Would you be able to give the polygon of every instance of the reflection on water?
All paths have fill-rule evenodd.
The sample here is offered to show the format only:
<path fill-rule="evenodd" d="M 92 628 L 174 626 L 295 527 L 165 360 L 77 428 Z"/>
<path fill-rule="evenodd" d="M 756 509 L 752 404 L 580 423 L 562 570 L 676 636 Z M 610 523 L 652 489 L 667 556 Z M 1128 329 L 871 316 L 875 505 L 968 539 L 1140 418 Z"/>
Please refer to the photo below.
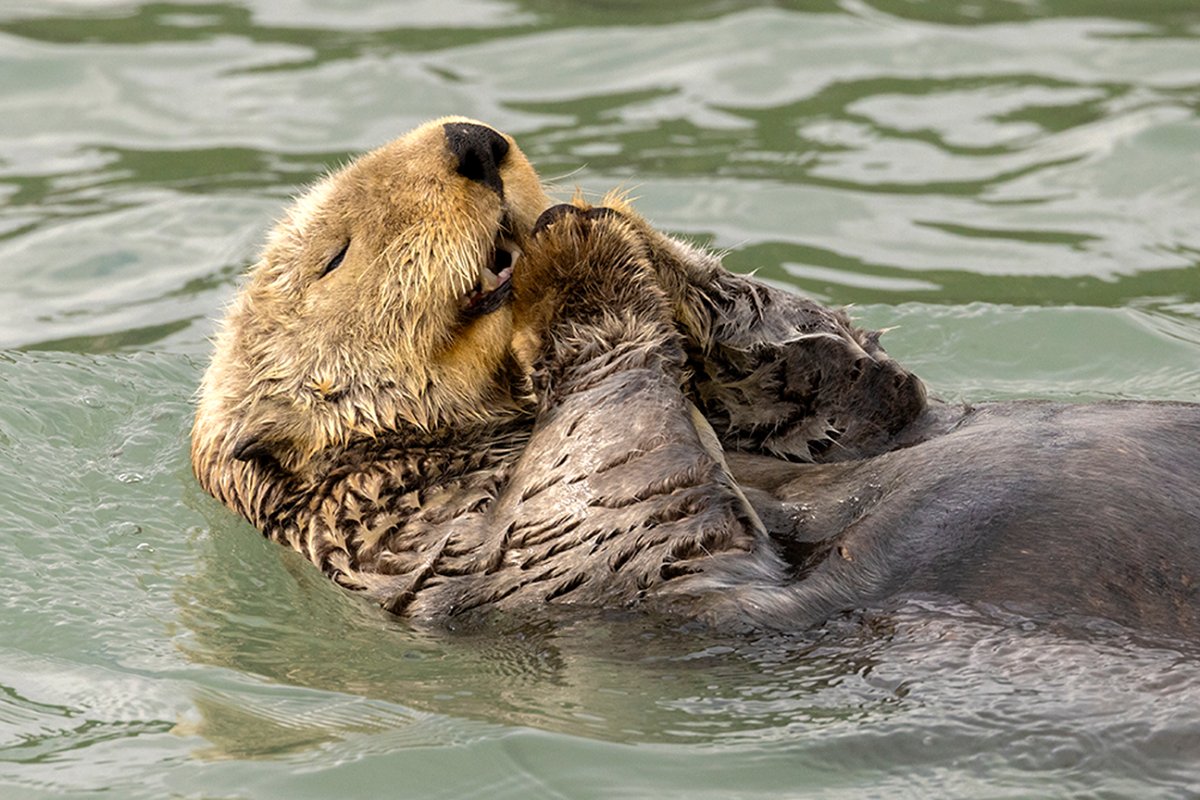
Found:
<path fill-rule="evenodd" d="M 1197 764 L 1181 754 L 1195 751 L 1200 713 L 1200 653 L 1187 645 L 1139 641 L 1131 633 L 1103 625 L 1039 621 L 939 602 L 913 602 L 840 619 L 807 635 L 721 640 L 657 628 L 645 621 L 594 618 L 535 626 L 504 624 L 470 634 L 416 631 L 377 615 L 332 589 L 298 561 L 249 582 L 246 569 L 260 548 L 233 530 L 219 531 L 204 571 L 183 583 L 184 620 L 193 634 L 184 645 L 190 657 L 263 680 L 321 690 L 281 695 L 254 684 L 198 695 L 191 726 L 214 746 L 210 754 L 256 759 L 324 745 L 344 749 L 448 746 L 491 735 L 481 722 L 626 743 L 658 742 L 660 747 L 745 748 L 768 755 L 777 748 L 792 748 L 820 774 L 937 773 L 953 763 L 1009 776 L 1016 786 L 1031 772 L 1062 786 L 1089 785 L 1102 772 L 1117 785 L 1125 779 L 1168 783 L 1188 777 Z M 467 724 L 447 727 L 445 713 Z"/>
<path fill-rule="evenodd" d="M 890 328 L 887 347 L 946 398 L 1200 399 L 1200 8 L 1191 0 L 1132 1 L 1042 0 L 601 3 L 556 0 L 139 2 L 134 0 L 11 0 L 0 6 L 0 444 L 0 557 L 9 589 L 0 598 L 0 786 L 16 796 L 332 796 L 346 793 L 428 796 L 997 796 L 1183 796 L 1200 782 L 1200 662 L 1192 644 L 1141 641 L 1132 633 L 925 600 L 859 614 L 803 636 L 720 641 L 624 619 L 559 620 L 533 628 L 498 619 L 490 630 L 449 633 L 412 630 L 364 606 L 230 516 L 195 486 L 185 460 L 190 401 L 217 314 L 288 196 L 339 162 L 438 114 L 465 113 L 511 131 L 560 194 L 627 186 L 657 224 L 729 252 L 726 264 L 837 304 L 850 302 L 867 325 Z"/>
<path fill-rule="evenodd" d="M 862 716 L 896 701 L 896 689 L 856 680 L 875 660 L 866 648 L 876 632 L 852 627 L 813 637 L 778 637 L 755 642 L 667 630 L 647 620 L 584 615 L 577 619 L 549 619 L 535 624 L 498 618 L 470 631 L 414 630 L 339 592 L 300 559 L 284 555 L 285 567 L 266 575 L 255 564 L 264 548 L 239 525 L 220 530 L 202 571 L 181 584 L 182 620 L 191 633 L 184 647 L 192 658 L 249 674 L 337 693 L 336 705 L 346 704 L 344 695 L 382 700 L 418 710 L 620 741 L 733 741 L 765 730 Z M 253 713 L 236 700 L 208 696 L 200 729 L 212 741 L 212 725 L 225 732 L 222 746 L 246 753 L 277 745 L 277 737 L 256 737 L 254 730 L 281 725 L 269 702 Z M 355 729 L 359 719 L 322 720 L 290 718 L 300 742 L 317 735 L 340 736 Z M 243 722 L 233 725 L 221 722 L 227 712 Z M 297 609 L 303 609 L 303 624 L 297 624 Z"/>

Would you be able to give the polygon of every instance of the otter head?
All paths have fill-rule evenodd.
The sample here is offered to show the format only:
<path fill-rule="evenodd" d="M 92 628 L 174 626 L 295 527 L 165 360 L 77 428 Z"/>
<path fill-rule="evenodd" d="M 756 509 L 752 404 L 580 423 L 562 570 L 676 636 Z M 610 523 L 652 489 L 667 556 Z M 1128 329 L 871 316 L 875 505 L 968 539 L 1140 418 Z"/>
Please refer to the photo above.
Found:
<path fill-rule="evenodd" d="M 512 335 L 509 278 L 530 229 L 549 202 L 531 165 L 510 138 L 472 120 L 449 118 L 433 121 L 333 173 L 297 200 L 271 234 L 260 259 L 229 310 L 201 387 L 193 438 L 193 465 L 208 489 L 230 465 L 266 459 L 291 472 L 302 469 L 321 450 L 393 430 L 427 431 L 469 423 L 516 408 L 505 376 Z"/>

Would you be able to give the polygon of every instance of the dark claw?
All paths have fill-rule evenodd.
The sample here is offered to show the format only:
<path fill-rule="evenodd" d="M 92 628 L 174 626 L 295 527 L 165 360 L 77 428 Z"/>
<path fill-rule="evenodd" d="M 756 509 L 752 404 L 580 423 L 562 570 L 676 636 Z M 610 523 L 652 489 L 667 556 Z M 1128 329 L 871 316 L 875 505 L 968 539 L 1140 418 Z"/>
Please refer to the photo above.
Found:
<path fill-rule="evenodd" d="M 570 213 L 579 214 L 584 213 L 578 208 L 570 204 L 559 204 L 549 208 L 542 213 L 536 221 L 532 231 L 532 235 L 536 236 L 541 232 Z"/>
<path fill-rule="evenodd" d="M 618 211 L 608 207 L 595 207 L 585 212 L 584 216 L 589 219 L 596 220 L 612 217 L 621 217 Z"/>
<path fill-rule="evenodd" d="M 559 204 L 549 208 L 540 215 L 533 228 L 532 235 L 536 236 L 541 232 L 569 214 L 574 214 L 590 221 L 598 220 L 610 217 L 620 217 L 619 212 L 607 207 L 597 207 L 586 210 L 581 209 L 571 204 Z"/>

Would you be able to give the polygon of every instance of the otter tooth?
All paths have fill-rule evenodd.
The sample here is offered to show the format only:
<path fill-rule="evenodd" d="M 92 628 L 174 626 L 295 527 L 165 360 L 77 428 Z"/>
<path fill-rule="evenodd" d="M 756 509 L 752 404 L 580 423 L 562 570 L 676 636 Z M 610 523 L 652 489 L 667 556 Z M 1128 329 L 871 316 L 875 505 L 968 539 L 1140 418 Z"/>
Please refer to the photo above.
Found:
<path fill-rule="evenodd" d="M 482 267 L 480 277 L 480 284 L 484 293 L 490 292 L 497 288 L 500 282 L 498 276 L 487 267 Z"/>

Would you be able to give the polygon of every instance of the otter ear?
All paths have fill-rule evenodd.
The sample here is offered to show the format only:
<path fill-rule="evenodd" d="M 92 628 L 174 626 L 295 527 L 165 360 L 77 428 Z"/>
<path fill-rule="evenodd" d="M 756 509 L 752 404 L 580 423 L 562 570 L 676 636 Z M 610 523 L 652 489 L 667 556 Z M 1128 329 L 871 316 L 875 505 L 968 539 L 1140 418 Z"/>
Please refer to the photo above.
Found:
<path fill-rule="evenodd" d="M 288 444 L 287 436 L 275 421 L 259 419 L 244 422 L 230 452 L 233 459 L 244 462 L 257 461 L 269 461 L 280 462 Z"/>
<path fill-rule="evenodd" d="M 319 448 L 313 431 L 287 418 L 298 416 L 290 409 L 282 410 L 269 406 L 256 409 L 244 420 L 235 434 L 229 453 L 232 459 L 242 462 L 260 462 L 273 463 L 287 470 L 295 470 L 302 466 Z"/>
<path fill-rule="evenodd" d="M 231 454 L 234 459 L 240 461 L 251 461 L 266 458 L 275 459 L 267 438 L 256 431 L 244 434 L 238 439 L 233 448 Z"/>

